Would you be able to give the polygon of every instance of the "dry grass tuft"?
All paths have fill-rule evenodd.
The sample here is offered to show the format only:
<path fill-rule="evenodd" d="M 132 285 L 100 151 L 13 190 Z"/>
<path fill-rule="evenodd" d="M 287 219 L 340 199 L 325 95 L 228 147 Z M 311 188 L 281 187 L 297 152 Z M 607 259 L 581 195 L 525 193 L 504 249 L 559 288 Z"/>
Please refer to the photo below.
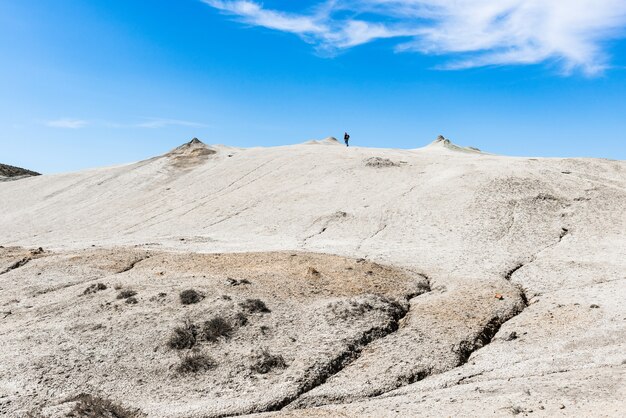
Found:
<path fill-rule="evenodd" d="M 84 393 L 68 400 L 68 402 L 76 402 L 74 407 L 67 415 L 68 417 L 77 418 L 135 418 L 143 415 L 136 411 L 131 411 L 107 399 Z"/>
<path fill-rule="evenodd" d="M 246 312 L 251 313 L 270 313 L 271 311 L 264 302 L 259 299 L 248 299 L 243 302 L 239 304 Z"/>
<path fill-rule="evenodd" d="M 186 355 L 181 359 L 181 363 L 177 366 L 177 371 L 182 374 L 197 373 L 201 371 L 207 371 L 213 369 L 217 366 L 216 362 L 210 357 L 202 353 L 194 352 Z"/>
<path fill-rule="evenodd" d="M 181 350 L 186 349 L 190 349 L 196 344 L 197 338 L 198 333 L 197 328 L 194 324 L 187 320 L 183 325 L 184 326 L 176 327 L 173 332 L 168 341 L 168 346 L 172 349 Z"/>
<path fill-rule="evenodd" d="M 179 293 L 180 300 L 183 305 L 188 305 L 197 303 L 201 301 L 204 297 L 205 296 L 193 289 L 188 289 L 183 291 Z"/>
<path fill-rule="evenodd" d="M 287 365 L 284 359 L 281 355 L 275 355 L 271 354 L 267 348 L 263 348 L 253 355 L 253 363 L 251 369 L 255 372 L 261 374 L 265 374 L 275 369 L 285 369 Z"/>
<path fill-rule="evenodd" d="M 215 343 L 221 338 L 229 338 L 232 334 L 233 330 L 233 326 L 226 320 L 222 316 L 218 316 L 204 322 L 202 329 L 202 335 L 205 340 Z"/>

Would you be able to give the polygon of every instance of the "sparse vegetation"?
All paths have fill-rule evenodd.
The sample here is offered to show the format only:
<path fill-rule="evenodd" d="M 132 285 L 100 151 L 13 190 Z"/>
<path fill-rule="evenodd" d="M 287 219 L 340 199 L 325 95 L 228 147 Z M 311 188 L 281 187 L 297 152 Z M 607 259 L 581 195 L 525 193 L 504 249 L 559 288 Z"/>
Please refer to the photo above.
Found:
<path fill-rule="evenodd" d="M 127 289 L 126 290 L 122 290 L 118 293 L 117 298 L 118 299 L 127 299 L 137 295 L 137 292 L 133 290 Z"/>
<path fill-rule="evenodd" d="M 81 394 L 73 398 L 69 399 L 68 402 L 75 402 L 74 408 L 67 414 L 68 417 L 77 418 L 135 418 L 142 415 L 136 411 L 131 411 L 107 399 L 87 394 Z"/>
<path fill-rule="evenodd" d="M 253 363 L 251 369 L 255 372 L 261 374 L 265 374 L 275 369 L 283 369 L 287 367 L 287 365 L 284 359 L 281 355 L 275 355 L 271 354 L 267 348 L 263 348 L 256 353 L 253 357 Z"/>
<path fill-rule="evenodd" d="M 382 296 L 369 295 L 367 298 L 352 298 L 348 300 L 342 300 L 329 304 L 329 311 L 327 317 L 330 321 L 338 319 L 345 321 L 361 317 L 366 313 L 375 310 L 383 312 L 389 315 L 396 320 L 401 317 L 406 313 L 406 309 L 399 303 L 395 300 Z"/>
<path fill-rule="evenodd" d="M 93 284 L 89 286 L 84 290 L 83 294 L 86 295 L 95 293 L 99 291 L 106 290 L 107 288 L 106 284 L 100 283 L 96 283 L 98 284 Z"/>
<path fill-rule="evenodd" d="M 181 350 L 186 349 L 190 349 L 196 344 L 198 332 L 197 328 L 194 324 L 187 320 L 183 325 L 175 328 L 173 332 L 168 341 L 168 346 L 173 349 Z"/>
<path fill-rule="evenodd" d="M 233 331 L 233 326 L 226 320 L 222 316 L 218 316 L 204 322 L 202 329 L 202 337 L 207 341 L 215 343 L 221 338 L 229 338 Z"/>
<path fill-rule="evenodd" d="M 197 352 L 193 352 L 184 356 L 181 360 L 181 363 L 178 365 L 177 370 L 180 374 L 196 373 L 213 369 L 217 366 L 216 362 L 210 357 L 205 354 Z"/>
<path fill-rule="evenodd" d="M 134 297 L 130 297 L 126 299 L 125 303 L 130 304 L 137 304 L 138 302 L 138 300 Z"/>
<path fill-rule="evenodd" d="M 188 290 L 181 291 L 179 295 L 181 303 L 184 305 L 188 305 L 197 303 L 201 301 L 204 297 L 205 296 L 193 289 L 186 289 Z"/>
<path fill-rule="evenodd" d="M 248 318 L 244 313 L 238 312 L 235 316 L 234 320 L 234 324 L 239 327 L 244 326 L 248 323 Z"/>
<path fill-rule="evenodd" d="M 259 299 L 248 299 L 240 303 L 241 308 L 245 310 L 246 312 L 251 313 L 268 313 L 272 311 L 267 307 L 265 303 Z"/>

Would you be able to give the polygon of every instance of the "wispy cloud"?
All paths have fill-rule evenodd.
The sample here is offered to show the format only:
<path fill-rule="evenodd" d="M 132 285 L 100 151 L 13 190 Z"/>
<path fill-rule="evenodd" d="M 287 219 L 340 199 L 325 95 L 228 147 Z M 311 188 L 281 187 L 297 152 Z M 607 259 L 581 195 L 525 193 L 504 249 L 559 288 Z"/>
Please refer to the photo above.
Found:
<path fill-rule="evenodd" d="M 52 120 L 44 122 L 46 126 L 55 128 L 74 129 L 79 129 L 86 126 L 90 123 L 84 120 L 76 119 L 63 118 L 63 119 Z"/>
<path fill-rule="evenodd" d="M 43 124 L 48 127 L 70 129 L 79 129 L 88 126 L 94 127 L 117 128 L 133 128 L 156 129 L 174 126 L 187 127 L 196 127 L 200 128 L 210 126 L 202 123 L 176 119 L 158 118 L 150 117 L 152 118 L 141 118 L 139 122 L 129 123 L 123 123 L 107 121 L 97 120 L 88 121 L 79 119 L 66 118 L 44 121 Z"/>
<path fill-rule="evenodd" d="M 396 50 L 448 56 L 441 68 L 458 69 L 495 65 L 512 65 L 557 62 L 565 74 L 578 69 L 588 75 L 599 74 L 611 65 L 605 47 L 607 41 L 626 37 L 626 1 L 622 0 L 325 0 L 297 13 L 264 8 L 261 4 L 251 0 L 200 0 L 210 6 L 237 17 L 245 23 L 296 34 L 322 51 L 335 52 L 383 38 L 398 38 Z"/>
<path fill-rule="evenodd" d="M 200 123 L 182 120 L 173 119 L 153 118 L 146 118 L 146 121 L 142 122 L 132 125 L 134 127 L 154 129 L 157 128 L 162 128 L 170 126 L 198 127 L 207 127 L 208 125 Z"/>

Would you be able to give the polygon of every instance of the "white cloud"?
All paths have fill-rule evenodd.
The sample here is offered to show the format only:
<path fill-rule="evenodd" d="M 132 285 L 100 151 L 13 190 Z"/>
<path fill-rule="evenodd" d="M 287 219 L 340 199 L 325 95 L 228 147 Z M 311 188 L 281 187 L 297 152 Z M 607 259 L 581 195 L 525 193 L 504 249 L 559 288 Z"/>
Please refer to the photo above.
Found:
<path fill-rule="evenodd" d="M 205 3 L 228 14 L 235 15 L 245 23 L 296 34 L 323 51 L 338 51 L 383 38 L 399 38 L 396 50 L 449 56 L 442 68 L 457 69 L 493 65 L 533 64 L 551 61 L 558 62 L 565 73 L 578 69 L 589 75 L 600 73 L 609 66 L 609 58 L 605 50 L 606 41 L 626 37 L 626 0 L 327 0 L 318 2 L 315 6 L 297 13 L 266 9 L 259 3 L 249 0 L 200 0 Z"/>
<path fill-rule="evenodd" d="M 90 123 L 84 120 L 74 119 L 63 118 L 65 119 L 61 119 L 46 121 L 44 124 L 49 127 L 59 128 L 72 129 L 77 129 L 82 128 L 88 125 Z"/>
<path fill-rule="evenodd" d="M 192 127 L 206 127 L 210 126 L 202 123 L 176 119 L 158 118 L 143 118 L 143 121 L 134 123 L 122 123 L 106 121 L 89 121 L 77 119 L 64 118 L 62 119 L 44 121 L 43 124 L 48 127 L 70 129 L 79 129 L 88 126 L 103 126 L 109 128 L 136 128 L 155 129 L 173 126 Z"/>
<path fill-rule="evenodd" d="M 199 123 L 181 120 L 174 119 L 152 118 L 147 118 L 145 122 L 143 122 L 133 125 L 134 127 L 155 129 L 153 128 L 162 128 L 170 126 L 200 127 L 207 127 L 207 125 Z"/>

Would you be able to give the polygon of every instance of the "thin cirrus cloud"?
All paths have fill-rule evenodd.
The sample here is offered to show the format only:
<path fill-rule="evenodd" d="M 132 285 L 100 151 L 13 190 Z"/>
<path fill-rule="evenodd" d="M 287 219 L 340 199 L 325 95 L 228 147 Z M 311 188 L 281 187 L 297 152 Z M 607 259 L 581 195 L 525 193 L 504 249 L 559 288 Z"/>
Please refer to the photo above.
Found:
<path fill-rule="evenodd" d="M 174 119 L 149 118 L 145 121 L 131 126 L 133 127 L 154 129 L 157 128 L 162 128 L 172 126 L 197 127 L 207 127 L 208 125 L 200 123 Z"/>
<path fill-rule="evenodd" d="M 141 122 L 128 124 L 112 122 L 91 122 L 84 120 L 67 118 L 45 121 L 44 125 L 52 128 L 79 129 L 89 126 L 100 125 L 110 128 L 138 128 L 153 129 L 164 128 L 173 126 L 194 127 L 208 127 L 208 125 L 200 123 L 176 119 L 154 118 L 146 118 Z"/>
<path fill-rule="evenodd" d="M 296 34 L 319 50 L 330 54 L 379 39 L 390 38 L 397 39 L 396 51 L 447 56 L 440 69 L 461 69 L 494 65 L 519 65 L 555 62 L 566 75 L 577 69 L 588 75 L 597 75 L 610 67 L 610 58 L 606 50 L 606 42 L 626 37 L 626 0 L 324 0 L 298 13 L 269 9 L 252 0 L 200 0 L 205 4 L 236 17 L 248 24 Z"/>
<path fill-rule="evenodd" d="M 79 129 L 86 126 L 90 123 L 84 120 L 76 119 L 62 118 L 64 119 L 59 119 L 47 121 L 44 124 L 49 127 L 57 128 L 70 129 Z"/>

